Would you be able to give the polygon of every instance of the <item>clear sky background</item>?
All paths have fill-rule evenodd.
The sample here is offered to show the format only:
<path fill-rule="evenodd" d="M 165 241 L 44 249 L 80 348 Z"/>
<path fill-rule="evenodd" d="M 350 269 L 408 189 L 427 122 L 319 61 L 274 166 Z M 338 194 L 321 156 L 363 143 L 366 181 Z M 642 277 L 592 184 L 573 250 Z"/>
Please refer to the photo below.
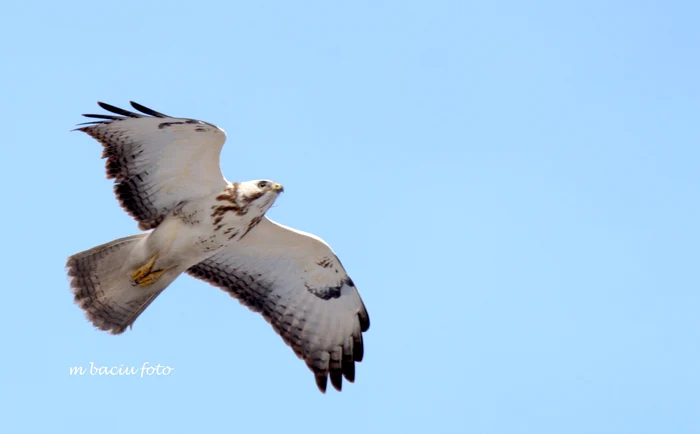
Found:
<path fill-rule="evenodd" d="M 4 230 L 0 376 L 0 432 L 121 433 L 227 432 L 296 433 L 700 433 L 700 172 L 700 29 L 700 3 L 691 1 L 471 2 L 351 1 L 347 2 L 8 2 L 0 15 L 1 222 Z M 119 207 L 104 176 L 100 145 L 78 132 L 69 132 L 85 113 L 98 112 L 97 99 L 123 107 L 131 99 L 164 113 L 207 120 L 225 129 L 229 137 L 222 154 L 223 172 L 232 180 L 270 178 L 285 184 L 285 193 L 268 215 L 279 222 L 320 235 L 333 247 L 361 291 L 372 321 L 355 384 L 320 395 L 310 372 L 263 320 L 221 291 L 183 275 L 122 336 L 94 330 L 73 302 L 64 268 L 68 255 L 137 232 L 136 224 Z M 175 369 L 168 377 L 70 377 L 70 366 L 164 364 Z"/>

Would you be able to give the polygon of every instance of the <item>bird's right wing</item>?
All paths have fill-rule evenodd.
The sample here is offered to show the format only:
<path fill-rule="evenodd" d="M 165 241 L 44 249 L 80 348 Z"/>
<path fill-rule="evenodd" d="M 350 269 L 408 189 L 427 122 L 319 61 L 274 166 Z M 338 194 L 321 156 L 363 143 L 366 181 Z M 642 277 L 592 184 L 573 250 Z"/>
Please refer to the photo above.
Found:
<path fill-rule="evenodd" d="M 124 210 L 138 221 L 140 229 L 146 230 L 156 228 L 166 215 L 181 203 L 213 194 L 224 189 L 226 182 L 221 172 L 219 161 L 220 153 L 226 138 L 224 131 L 214 125 L 199 120 L 171 117 L 132 102 L 132 106 L 143 114 L 132 112 L 99 102 L 102 108 L 118 115 L 86 114 L 85 117 L 101 119 L 79 129 L 103 144 L 103 155 L 108 179 L 115 179 L 114 192 Z"/>

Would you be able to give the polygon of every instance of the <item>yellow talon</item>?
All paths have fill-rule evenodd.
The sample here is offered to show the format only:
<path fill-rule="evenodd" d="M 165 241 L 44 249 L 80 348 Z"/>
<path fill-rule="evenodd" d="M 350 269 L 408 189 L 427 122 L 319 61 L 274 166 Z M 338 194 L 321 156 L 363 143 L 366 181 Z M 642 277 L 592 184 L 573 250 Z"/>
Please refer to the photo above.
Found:
<path fill-rule="evenodd" d="M 141 284 L 151 273 L 152 268 L 156 261 L 158 257 L 158 252 L 151 257 L 147 263 L 137 269 L 132 275 L 132 280 L 140 286 L 144 286 L 148 284 Z M 160 276 L 163 273 L 161 272 L 156 278 Z M 155 279 L 151 280 L 148 281 L 155 281 Z"/>
<path fill-rule="evenodd" d="M 157 281 L 165 272 L 167 270 L 156 270 L 158 271 L 153 271 L 148 274 L 144 277 L 137 281 L 135 280 L 137 286 L 142 287 L 151 285 Z"/>

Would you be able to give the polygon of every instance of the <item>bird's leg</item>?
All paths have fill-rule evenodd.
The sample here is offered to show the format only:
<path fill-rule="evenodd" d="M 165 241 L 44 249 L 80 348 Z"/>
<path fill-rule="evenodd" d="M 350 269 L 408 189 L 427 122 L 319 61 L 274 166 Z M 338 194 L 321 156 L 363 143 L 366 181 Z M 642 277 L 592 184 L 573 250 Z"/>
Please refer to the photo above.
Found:
<path fill-rule="evenodd" d="M 159 270 L 152 273 L 152 268 L 156 261 L 158 257 L 158 252 L 149 259 L 147 263 L 139 267 L 132 275 L 132 281 L 139 286 L 146 286 L 155 282 L 155 280 L 163 274 L 164 270 Z"/>
<path fill-rule="evenodd" d="M 135 280 L 137 286 L 142 287 L 151 285 L 157 281 L 167 270 L 157 270 L 149 273 L 145 276 L 137 281 Z"/>

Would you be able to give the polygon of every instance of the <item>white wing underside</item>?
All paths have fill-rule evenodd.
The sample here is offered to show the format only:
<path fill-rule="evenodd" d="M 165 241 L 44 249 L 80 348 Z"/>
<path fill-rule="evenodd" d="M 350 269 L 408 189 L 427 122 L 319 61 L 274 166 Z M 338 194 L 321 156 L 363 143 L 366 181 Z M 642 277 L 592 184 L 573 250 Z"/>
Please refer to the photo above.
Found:
<path fill-rule="evenodd" d="M 341 390 L 343 377 L 352 382 L 355 375 L 354 362 L 362 360 L 364 349 L 362 333 L 369 328 L 369 317 L 358 292 L 342 265 L 328 245 L 317 237 L 278 224 L 264 217 L 261 222 L 245 238 L 188 270 L 187 273 L 223 289 L 254 311 L 261 313 L 283 339 L 314 373 L 320 390 L 325 391 L 328 375 L 335 389 Z"/>
<path fill-rule="evenodd" d="M 220 170 L 220 153 L 226 138 L 225 132 L 216 126 L 198 120 L 168 117 L 136 104 L 136 108 L 150 114 L 157 114 L 161 117 L 143 116 L 101 103 L 102 108 L 124 115 L 120 117 L 108 115 L 87 115 L 85 116 L 107 119 L 79 129 L 97 140 L 104 146 L 103 157 L 107 159 L 105 165 L 108 178 L 115 178 L 115 195 L 124 209 L 138 221 L 140 228 L 145 230 L 155 228 L 167 213 L 173 210 L 179 203 L 213 194 L 224 189 L 226 182 Z"/>

